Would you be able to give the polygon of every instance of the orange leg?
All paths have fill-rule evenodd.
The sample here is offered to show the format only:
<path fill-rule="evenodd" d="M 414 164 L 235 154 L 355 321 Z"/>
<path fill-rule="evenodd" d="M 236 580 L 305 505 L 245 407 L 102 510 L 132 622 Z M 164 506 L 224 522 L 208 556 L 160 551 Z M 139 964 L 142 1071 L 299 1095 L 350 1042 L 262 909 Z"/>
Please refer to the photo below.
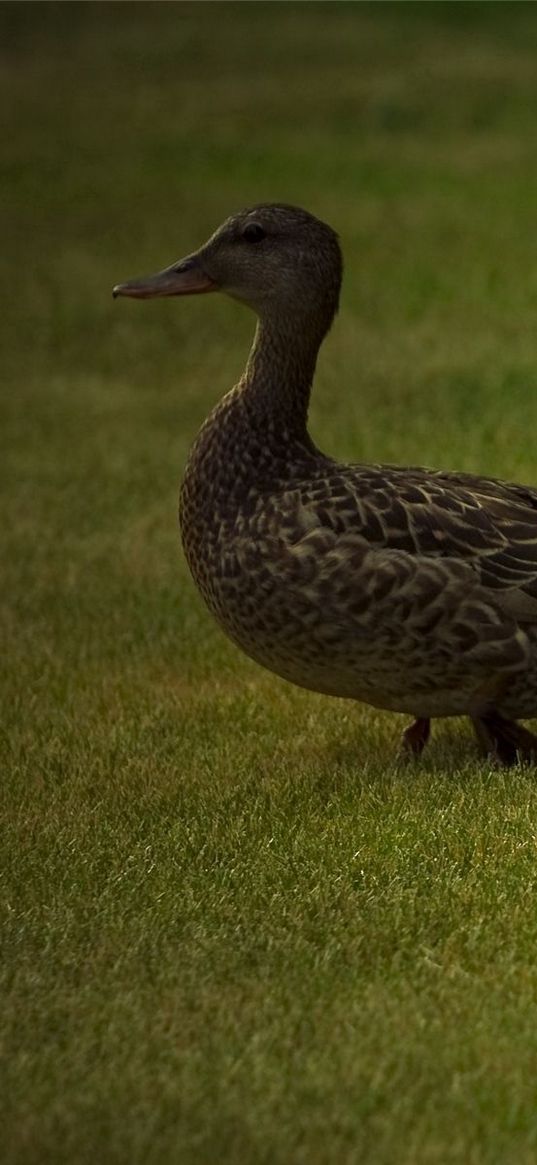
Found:
<path fill-rule="evenodd" d="M 412 725 L 405 730 L 402 737 L 402 746 L 405 752 L 410 753 L 416 757 L 420 756 L 428 741 L 430 736 L 430 719 L 426 718 L 417 718 Z"/>
<path fill-rule="evenodd" d="M 537 764 L 537 736 L 513 721 L 508 720 L 494 712 L 484 716 L 471 718 L 483 754 L 506 766 L 511 766 L 518 763 Z"/>

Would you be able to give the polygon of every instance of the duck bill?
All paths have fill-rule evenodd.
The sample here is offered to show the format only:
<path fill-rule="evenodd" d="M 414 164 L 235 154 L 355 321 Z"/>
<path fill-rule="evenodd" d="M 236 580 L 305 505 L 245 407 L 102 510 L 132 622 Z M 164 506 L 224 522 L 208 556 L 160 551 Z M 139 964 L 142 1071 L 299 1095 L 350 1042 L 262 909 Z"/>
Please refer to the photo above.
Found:
<path fill-rule="evenodd" d="M 200 294 L 218 290 L 218 285 L 204 272 L 196 255 L 193 255 L 155 274 L 138 278 L 116 285 L 113 289 L 113 298 L 120 296 L 142 299 L 173 296 Z"/>

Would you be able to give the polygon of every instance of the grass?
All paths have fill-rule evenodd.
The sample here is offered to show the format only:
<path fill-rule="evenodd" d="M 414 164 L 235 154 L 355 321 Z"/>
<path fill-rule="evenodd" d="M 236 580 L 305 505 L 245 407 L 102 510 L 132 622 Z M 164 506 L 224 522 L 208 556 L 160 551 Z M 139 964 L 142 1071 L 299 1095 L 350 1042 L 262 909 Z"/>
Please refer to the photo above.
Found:
<path fill-rule="evenodd" d="M 533 772 L 496 773 L 477 760 L 465 725 L 441 724 L 420 767 L 405 771 L 395 760 L 399 718 L 292 689 L 239 656 L 206 615 L 180 556 L 175 517 L 177 484 L 189 445 L 205 413 L 241 370 L 253 325 L 247 312 L 223 298 L 143 305 L 111 301 L 113 282 L 164 265 L 193 248 L 231 211 L 256 200 L 281 199 L 306 205 L 340 229 L 347 267 L 341 314 L 321 356 L 310 422 L 318 442 L 342 458 L 420 462 L 536 481 L 533 433 L 537 430 L 536 89 L 537 12 L 527 4 L 5 4 L 0 12 L 3 199 L 2 422 L 3 610 L 2 953 L 3 1159 L 9 1165 L 172 1165 L 533 1165 L 537 1155 L 536 784 Z"/>

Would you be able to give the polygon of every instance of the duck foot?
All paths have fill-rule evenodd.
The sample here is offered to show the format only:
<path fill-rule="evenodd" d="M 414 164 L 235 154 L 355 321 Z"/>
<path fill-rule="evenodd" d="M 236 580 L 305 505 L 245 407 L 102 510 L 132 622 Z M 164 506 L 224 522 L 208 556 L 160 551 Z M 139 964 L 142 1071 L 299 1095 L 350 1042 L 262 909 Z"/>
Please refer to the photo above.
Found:
<path fill-rule="evenodd" d="M 426 718 L 418 718 L 402 733 L 402 748 L 405 753 L 409 753 L 416 757 L 420 756 L 428 741 L 430 736 L 430 719 Z"/>
<path fill-rule="evenodd" d="M 512 766 L 518 763 L 531 764 L 537 764 L 537 736 L 513 721 L 504 718 L 498 713 L 493 713 L 482 717 L 472 717 L 472 722 L 483 754 L 496 760 L 506 766 Z"/>

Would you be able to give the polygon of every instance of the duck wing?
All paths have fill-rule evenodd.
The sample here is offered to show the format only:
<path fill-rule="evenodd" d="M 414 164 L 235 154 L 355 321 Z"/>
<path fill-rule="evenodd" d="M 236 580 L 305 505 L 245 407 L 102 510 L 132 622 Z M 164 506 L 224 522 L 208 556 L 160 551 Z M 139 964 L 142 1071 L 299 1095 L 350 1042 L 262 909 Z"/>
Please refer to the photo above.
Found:
<path fill-rule="evenodd" d="M 315 521 L 341 535 L 352 532 L 361 535 L 371 548 L 403 552 L 416 560 L 447 559 L 468 564 L 477 583 L 490 592 L 494 592 L 495 602 L 520 621 L 537 623 L 537 489 L 469 474 L 445 473 L 418 467 L 350 466 L 338 468 L 301 490 L 301 504 Z"/>
<path fill-rule="evenodd" d="M 247 593 L 253 619 L 266 628 L 272 651 L 272 627 L 278 630 L 278 650 L 287 662 L 281 673 L 293 678 L 314 672 L 318 690 L 350 695 L 386 707 L 423 716 L 456 714 L 493 704 L 511 675 L 527 670 L 533 651 L 525 624 L 537 621 L 537 596 L 523 586 L 537 587 L 537 501 L 519 504 L 534 520 L 512 548 L 513 510 L 504 513 L 504 503 L 511 503 L 507 486 L 478 495 L 453 475 L 447 480 L 427 471 L 355 466 L 329 469 L 266 496 L 257 495 L 255 512 L 233 544 L 244 577 L 255 582 L 255 599 Z M 490 494 L 500 510 L 489 512 L 485 503 Z M 302 662 L 298 674 L 290 667 L 295 655 Z M 526 537 L 535 557 L 526 558 Z M 495 585 L 485 578 L 484 562 Z M 330 681 L 323 679 L 325 667 L 330 673 Z"/>

